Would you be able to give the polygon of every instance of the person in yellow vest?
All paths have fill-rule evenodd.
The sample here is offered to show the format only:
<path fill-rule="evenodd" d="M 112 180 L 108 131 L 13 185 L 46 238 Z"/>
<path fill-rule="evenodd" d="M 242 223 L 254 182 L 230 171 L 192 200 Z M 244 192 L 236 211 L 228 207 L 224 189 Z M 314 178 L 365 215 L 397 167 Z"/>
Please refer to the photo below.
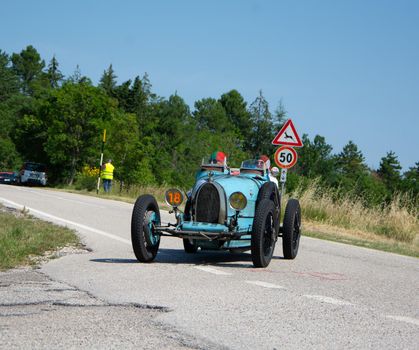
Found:
<path fill-rule="evenodd" d="M 113 177 L 114 167 L 111 163 L 113 161 L 109 158 L 108 162 L 102 165 L 101 176 L 103 183 L 105 193 L 106 193 L 110 192 L 112 184 Z"/>

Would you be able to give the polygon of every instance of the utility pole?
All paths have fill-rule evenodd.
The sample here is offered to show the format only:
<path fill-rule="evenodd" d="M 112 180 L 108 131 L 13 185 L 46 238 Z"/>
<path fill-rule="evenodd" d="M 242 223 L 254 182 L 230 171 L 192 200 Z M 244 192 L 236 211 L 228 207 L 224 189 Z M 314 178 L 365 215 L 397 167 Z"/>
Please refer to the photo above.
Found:
<path fill-rule="evenodd" d="M 97 181 L 97 186 L 96 193 L 98 194 L 99 192 L 101 175 L 103 159 L 104 148 L 106 140 L 106 129 L 104 129 L 103 134 L 101 149 L 101 152 L 99 166 L 99 173 Z"/>

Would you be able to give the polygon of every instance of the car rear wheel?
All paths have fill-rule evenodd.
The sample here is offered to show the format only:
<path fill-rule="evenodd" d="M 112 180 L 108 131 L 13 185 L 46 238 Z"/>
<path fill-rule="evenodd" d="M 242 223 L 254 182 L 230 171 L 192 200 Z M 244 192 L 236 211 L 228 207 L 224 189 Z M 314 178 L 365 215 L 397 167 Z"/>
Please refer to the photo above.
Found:
<path fill-rule="evenodd" d="M 138 198 L 134 206 L 131 223 L 131 237 L 133 249 L 137 260 L 141 262 L 149 262 L 153 261 L 157 254 L 160 242 L 160 235 L 156 234 L 154 230 L 155 225 L 160 225 L 160 214 L 157 202 L 153 196 L 149 195 L 143 195 Z"/>
<path fill-rule="evenodd" d="M 184 238 L 183 241 L 184 249 L 186 253 L 190 253 L 192 254 L 197 252 L 198 248 L 198 247 L 195 242 L 195 241 L 188 238 Z"/>
<path fill-rule="evenodd" d="M 283 226 L 283 253 L 285 259 L 294 259 L 297 255 L 299 247 L 299 243 L 301 234 L 301 211 L 300 206 L 298 200 L 294 199 L 290 199 L 288 202 L 285 210 Z"/>
<path fill-rule="evenodd" d="M 251 254 L 253 263 L 255 267 L 265 267 L 269 265 L 274 251 L 276 238 L 275 235 L 275 226 L 274 222 L 275 208 L 274 203 L 268 199 L 262 199 L 257 207 L 253 227 L 251 243 Z"/>

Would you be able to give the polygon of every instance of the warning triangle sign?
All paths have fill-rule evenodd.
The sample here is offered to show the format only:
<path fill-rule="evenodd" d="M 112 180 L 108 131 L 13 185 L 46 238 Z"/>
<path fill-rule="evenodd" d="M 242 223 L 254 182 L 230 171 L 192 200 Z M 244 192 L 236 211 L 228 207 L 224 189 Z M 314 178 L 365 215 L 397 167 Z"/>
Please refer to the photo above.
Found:
<path fill-rule="evenodd" d="M 284 145 L 296 147 L 300 147 L 304 146 L 297 132 L 291 119 L 289 119 L 283 126 L 272 142 L 273 145 Z"/>

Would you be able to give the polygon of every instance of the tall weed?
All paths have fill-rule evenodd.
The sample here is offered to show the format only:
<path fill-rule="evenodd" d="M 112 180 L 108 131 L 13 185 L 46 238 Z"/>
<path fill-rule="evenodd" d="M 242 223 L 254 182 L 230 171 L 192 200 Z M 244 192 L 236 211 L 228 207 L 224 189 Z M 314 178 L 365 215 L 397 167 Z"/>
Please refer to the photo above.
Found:
<path fill-rule="evenodd" d="M 400 194 L 396 194 L 390 203 L 372 207 L 368 207 L 361 198 L 353 194 L 343 194 L 338 191 L 321 186 L 318 181 L 313 181 L 308 186 L 298 187 L 289 195 L 299 199 L 301 205 L 303 218 L 313 221 L 336 226 L 348 229 L 353 229 L 382 235 L 403 242 L 412 242 L 419 233 L 418 207 L 417 202 L 406 195 Z"/>

